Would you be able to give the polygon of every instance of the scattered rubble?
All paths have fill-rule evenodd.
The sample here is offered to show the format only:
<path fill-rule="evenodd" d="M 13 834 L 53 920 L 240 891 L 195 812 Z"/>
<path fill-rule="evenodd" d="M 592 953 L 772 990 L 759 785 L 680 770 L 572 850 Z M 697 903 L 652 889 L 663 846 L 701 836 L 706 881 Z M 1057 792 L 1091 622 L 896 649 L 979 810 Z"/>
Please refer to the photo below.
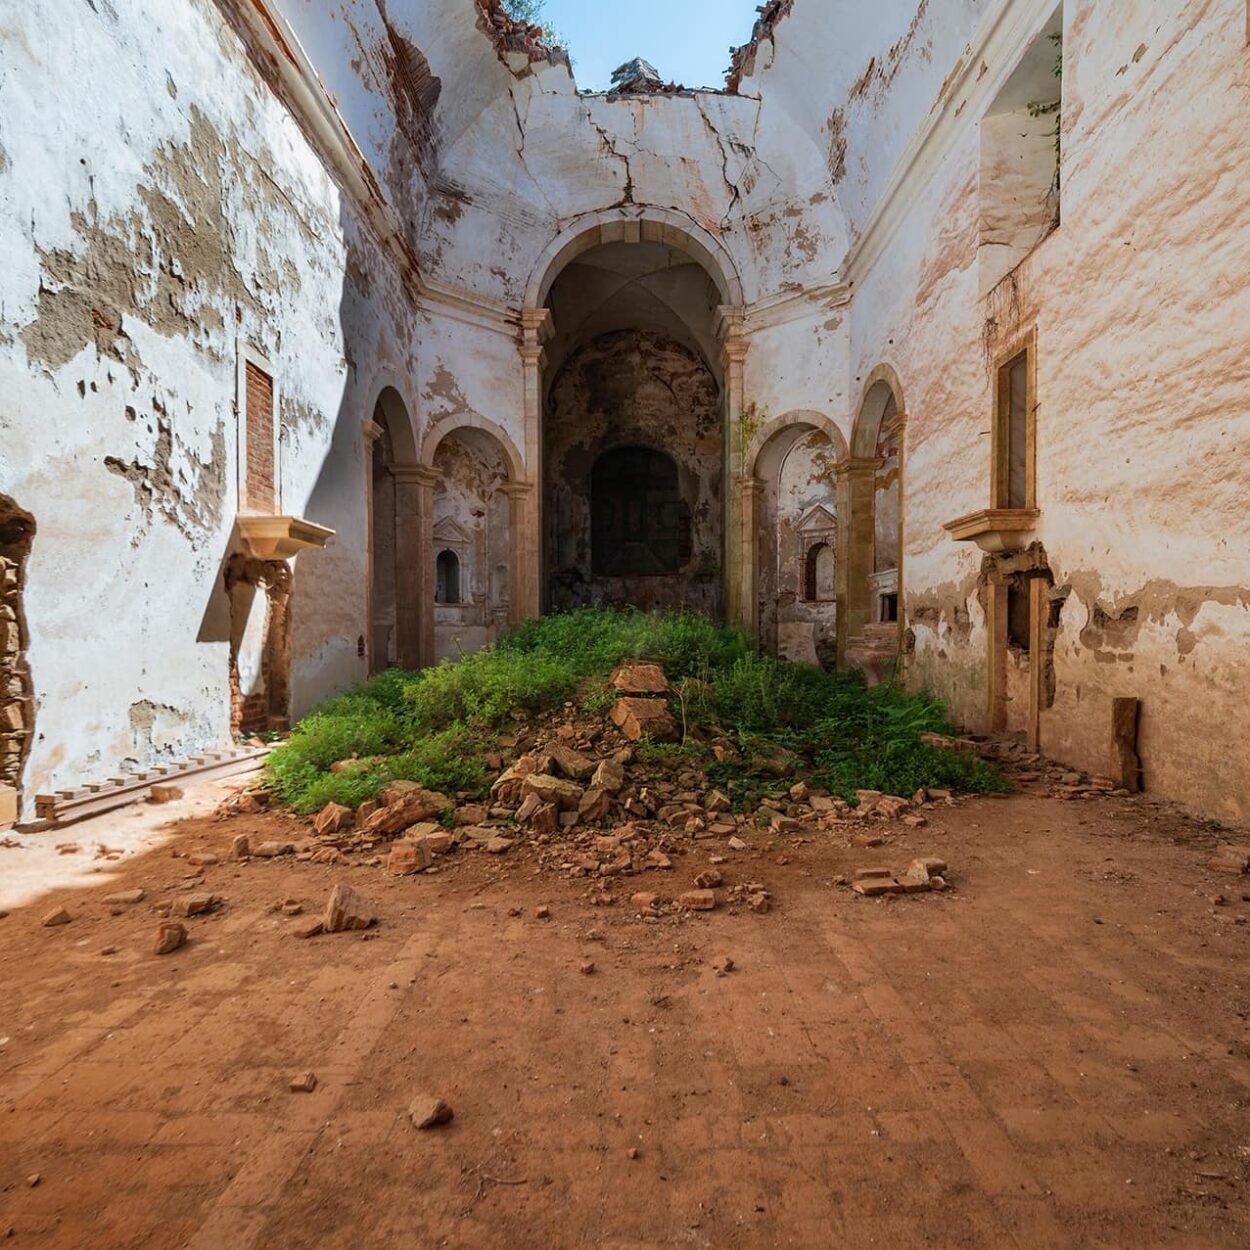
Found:
<path fill-rule="evenodd" d="M 43 916 L 41 923 L 44 927 L 54 927 L 71 923 L 71 916 L 67 909 L 62 905 L 50 911 Z"/>

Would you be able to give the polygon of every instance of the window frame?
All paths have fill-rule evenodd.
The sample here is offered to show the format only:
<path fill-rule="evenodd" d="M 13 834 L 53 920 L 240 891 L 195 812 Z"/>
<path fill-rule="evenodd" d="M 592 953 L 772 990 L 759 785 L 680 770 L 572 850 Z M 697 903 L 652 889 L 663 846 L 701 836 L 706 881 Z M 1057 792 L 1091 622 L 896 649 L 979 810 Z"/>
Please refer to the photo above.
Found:
<path fill-rule="evenodd" d="M 1035 325 L 1021 335 L 1015 337 L 1007 347 L 995 356 L 993 364 L 993 412 L 991 458 L 991 508 L 997 510 L 1033 510 L 1037 508 L 1036 471 L 1037 441 L 1036 423 L 1037 407 L 1037 333 Z M 1025 401 L 1025 495 L 1024 501 L 1013 505 L 1010 500 L 1011 472 L 1011 449 L 1010 368 L 1022 354 L 1025 358 L 1026 396 Z"/>
<path fill-rule="evenodd" d="M 236 419 L 238 512 L 245 515 L 282 515 L 282 480 L 280 454 L 280 392 L 277 372 L 272 362 L 248 341 L 239 339 L 237 355 L 235 412 Z M 269 512 L 251 506 L 248 485 L 248 364 L 264 373 L 270 379 L 271 395 L 271 422 L 273 481 L 273 495 Z"/>

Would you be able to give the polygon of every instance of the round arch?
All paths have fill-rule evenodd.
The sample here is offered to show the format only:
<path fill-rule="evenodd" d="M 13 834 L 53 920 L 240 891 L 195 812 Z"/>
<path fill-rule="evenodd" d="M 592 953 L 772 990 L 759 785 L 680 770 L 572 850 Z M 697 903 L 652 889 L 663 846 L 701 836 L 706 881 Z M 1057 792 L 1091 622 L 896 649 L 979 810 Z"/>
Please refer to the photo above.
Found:
<path fill-rule="evenodd" d="M 438 448 L 447 437 L 465 429 L 477 429 L 495 440 L 504 454 L 510 483 L 520 483 L 526 480 L 523 460 L 516 446 L 501 426 L 487 418 L 475 413 L 453 413 L 446 416 L 427 431 L 422 442 L 420 464 L 432 469 Z"/>
<path fill-rule="evenodd" d="M 525 294 L 524 307 L 532 311 L 544 307 L 551 287 L 559 273 L 581 254 L 599 245 L 617 242 L 653 242 L 673 247 L 686 253 L 706 270 L 716 284 L 724 305 L 741 306 L 744 302 L 741 282 L 735 265 L 728 251 L 716 237 L 685 215 L 669 209 L 650 208 L 642 211 L 618 209 L 605 210 L 581 217 L 552 240 L 537 262 Z"/>
<path fill-rule="evenodd" d="M 773 443 L 779 440 L 787 442 L 791 445 L 807 433 L 817 431 L 825 434 L 835 449 L 837 460 L 842 461 L 848 454 L 848 446 L 845 436 L 835 422 L 824 414 L 811 410 L 796 410 L 770 420 L 757 432 L 750 445 L 745 460 L 745 474 L 748 478 L 761 476 L 758 470 L 762 467 L 761 458 L 767 449 L 771 451 Z"/>
<path fill-rule="evenodd" d="M 389 374 L 381 374 L 375 381 L 372 392 L 375 397 L 369 412 L 370 417 L 375 419 L 380 414 L 390 437 L 395 466 L 411 466 L 417 463 L 417 442 L 411 406 L 404 400 L 398 380 Z"/>
<path fill-rule="evenodd" d="M 892 401 L 896 415 L 905 413 L 902 384 L 895 370 L 889 365 L 883 363 L 873 370 L 865 381 L 852 435 L 851 450 L 858 459 L 875 457 L 881 426 Z"/>

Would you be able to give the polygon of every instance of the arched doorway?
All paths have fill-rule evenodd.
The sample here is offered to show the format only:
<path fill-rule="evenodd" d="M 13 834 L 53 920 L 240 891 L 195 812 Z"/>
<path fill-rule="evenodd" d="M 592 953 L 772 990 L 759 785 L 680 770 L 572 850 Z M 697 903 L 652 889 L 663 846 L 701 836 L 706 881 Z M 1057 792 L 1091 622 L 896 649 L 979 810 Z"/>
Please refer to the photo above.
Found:
<path fill-rule="evenodd" d="M 435 573 L 428 591 L 434 661 L 473 652 L 494 641 L 512 619 L 516 529 L 512 515 L 519 492 L 525 490 L 515 480 L 520 460 L 500 430 L 479 417 L 472 423 L 437 429 L 428 437 L 425 450 L 432 487 L 429 560 Z"/>
<path fill-rule="evenodd" d="M 846 619 L 843 647 L 847 664 L 863 669 L 872 682 L 892 676 L 902 656 L 904 622 L 902 574 L 902 492 L 904 415 L 899 384 L 893 371 L 883 366 L 870 377 L 852 438 L 852 457 L 843 470 L 849 526 L 842 554 L 846 564 Z"/>
<path fill-rule="evenodd" d="M 846 440 L 831 420 L 819 413 L 795 412 L 772 421 L 758 435 L 749 454 L 751 515 L 748 520 L 755 538 L 754 578 L 757 632 L 762 649 L 786 658 L 834 668 L 837 656 L 836 635 L 838 616 L 838 513 L 836 468 L 845 458 Z"/>
<path fill-rule="evenodd" d="M 553 241 L 527 294 L 523 356 L 527 366 L 527 455 L 541 451 L 540 600 L 543 610 L 564 610 L 590 604 L 691 607 L 719 618 L 725 616 L 728 595 L 737 591 L 739 527 L 726 523 L 738 504 L 726 485 L 741 472 L 741 445 L 729 435 L 740 427 L 742 378 L 741 289 L 721 245 L 687 219 L 660 212 L 661 221 L 607 213 Z M 664 572 L 636 573 L 619 562 L 611 572 L 595 560 L 595 527 L 609 524 L 609 512 L 595 513 L 593 471 L 604 454 L 622 448 L 646 448 L 674 462 L 678 487 L 667 508 L 684 530 L 650 537 L 679 556 L 675 569 L 669 554 L 661 562 Z"/>
<path fill-rule="evenodd" d="M 414 668 L 420 665 L 419 626 L 419 595 L 421 558 L 408 472 L 417 464 L 416 446 L 407 407 L 393 385 L 382 388 L 373 409 L 369 474 L 369 622 L 368 651 L 369 671 L 375 674 L 393 666 Z"/>

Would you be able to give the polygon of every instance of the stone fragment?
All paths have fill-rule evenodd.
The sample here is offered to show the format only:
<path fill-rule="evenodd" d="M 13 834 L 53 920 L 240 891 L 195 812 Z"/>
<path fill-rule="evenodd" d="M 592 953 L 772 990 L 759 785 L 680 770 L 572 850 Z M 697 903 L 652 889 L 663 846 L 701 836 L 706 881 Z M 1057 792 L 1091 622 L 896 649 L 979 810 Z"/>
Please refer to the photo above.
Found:
<path fill-rule="evenodd" d="M 712 966 L 718 976 L 723 976 L 735 970 L 736 964 L 732 957 L 725 955 L 720 955 L 713 959 Z"/>
<path fill-rule="evenodd" d="M 514 841 L 506 837 L 495 835 L 486 843 L 486 850 L 492 854 L 499 855 L 507 853 L 514 846 Z"/>
<path fill-rule="evenodd" d="M 168 954 L 180 948 L 187 940 L 187 929 L 183 924 L 176 922 L 167 922 L 160 925 L 155 936 L 153 948 L 153 953 L 158 956 Z"/>
<path fill-rule="evenodd" d="M 187 858 L 189 863 L 196 866 L 213 866 L 219 862 L 219 858 L 217 854 L 211 851 L 203 850 L 200 850 L 190 853 Z"/>
<path fill-rule="evenodd" d="M 451 849 L 453 844 L 452 835 L 444 830 L 414 835 L 410 829 L 404 840 L 425 845 L 432 855 L 440 855 L 448 853 Z"/>
<path fill-rule="evenodd" d="M 132 905 L 142 902 L 146 896 L 144 889 L 140 888 L 121 891 L 104 896 L 103 902 L 112 905 Z"/>
<path fill-rule="evenodd" d="M 357 807 L 355 815 L 355 828 L 362 829 L 369 819 L 380 809 L 381 805 L 377 800 L 370 799 L 363 802 Z"/>
<path fill-rule="evenodd" d="M 534 910 L 534 915 L 536 919 L 549 919 L 551 915 L 550 908 L 544 905 L 539 905 Z"/>
<path fill-rule="evenodd" d="M 1250 872 L 1250 846 L 1224 845 L 1217 849 L 1216 853 L 1207 865 L 1210 870 L 1237 875 Z"/>
<path fill-rule="evenodd" d="M 694 885 L 700 889 L 712 889 L 723 885 L 723 875 L 718 869 L 708 869 L 698 874 L 694 880 Z"/>
<path fill-rule="evenodd" d="M 738 851 L 744 851 L 749 849 L 748 844 L 740 838 L 732 835 L 729 839 L 727 844 L 729 848 Z"/>
<path fill-rule="evenodd" d="M 810 790 L 808 784 L 803 781 L 799 781 L 790 787 L 789 793 L 792 800 L 799 803 L 804 802 L 809 798 Z"/>
<path fill-rule="evenodd" d="M 714 910 L 717 903 L 716 895 L 712 889 L 695 889 L 683 893 L 678 900 L 680 906 L 687 909 L 696 910 Z"/>
<path fill-rule="evenodd" d="M 110 956 L 117 953 L 118 947 L 114 945 L 107 945 L 101 948 L 100 953 L 103 956 Z"/>
<path fill-rule="evenodd" d="M 718 790 L 713 790 L 707 796 L 704 803 L 704 807 L 708 812 L 715 813 L 727 812 L 731 810 L 732 804 L 728 796 Z"/>
<path fill-rule="evenodd" d="M 419 1130 L 427 1130 L 447 1123 L 453 1119 L 454 1115 L 453 1109 L 443 1100 L 429 1094 L 420 1094 L 409 1104 L 408 1115 L 413 1126 Z"/>
<path fill-rule="evenodd" d="M 531 822 L 532 829 L 537 834 L 552 834 L 558 831 L 560 814 L 558 806 L 552 803 L 543 803 L 535 810 Z"/>
<path fill-rule="evenodd" d="M 550 754 L 559 772 L 567 778 L 583 781 L 589 779 L 596 770 L 597 764 L 595 760 L 564 744 L 557 744 L 550 748 Z"/>
<path fill-rule="evenodd" d="M 1110 772 L 1111 788 L 1137 793 L 1140 787 L 1141 764 L 1137 749 L 1140 702 L 1136 697 L 1113 697 L 1111 719 Z"/>
<path fill-rule="evenodd" d="M 457 827 L 482 824 L 490 817 L 487 808 L 481 804 L 467 804 L 456 809 L 454 816 L 454 823 Z"/>
<path fill-rule="evenodd" d="M 367 770 L 370 761 L 353 757 L 333 762 L 328 770 L 333 774 L 355 773 Z"/>
<path fill-rule="evenodd" d="M 309 939 L 324 932 L 324 924 L 321 919 L 305 921 L 293 927 L 291 931 L 295 937 L 302 939 Z"/>
<path fill-rule="evenodd" d="M 335 802 L 328 802 L 319 813 L 314 822 L 314 830 L 317 836 L 325 837 L 351 828 L 355 821 L 355 815 L 351 808 Z"/>
<path fill-rule="evenodd" d="M 396 843 L 389 852 L 386 869 L 393 875 L 402 876 L 412 875 L 429 867 L 433 859 L 433 854 L 425 840 L 419 841 L 404 841 Z"/>
<path fill-rule="evenodd" d="M 672 868 L 672 863 L 670 858 L 658 849 L 652 849 L 647 853 L 645 862 L 650 867 L 662 870 L 667 870 Z"/>
<path fill-rule="evenodd" d="M 649 892 L 639 892 L 631 896 L 631 904 L 641 910 L 654 910 L 659 902 L 659 895 Z"/>
<path fill-rule="evenodd" d="M 857 880 L 851 885 L 854 891 L 864 896 L 871 897 L 897 892 L 900 884 L 891 877 L 876 877 Z"/>
<path fill-rule="evenodd" d="M 882 792 L 873 790 L 856 790 L 855 793 L 858 805 L 857 810 L 862 814 L 867 814 L 873 810 L 881 799 L 885 797 Z"/>
<path fill-rule="evenodd" d="M 872 810 L 872 815 L 887 819 L 895 819 L 902 815 L 910 805 L 908 800 L 900 797 L 887 795 L 878 800 Z"/>
<path fill-rule="evenodd" d="M 193 894 L 181 899 L 175 900 L 172 906 L 172 910 L 174 914 L 187 918 L 208 913 L 216 909 L 222 904 L 223 900 L 219 895 L 205 893 L 203 894 Z"/>
<path fill-rule="evenodd" d="M 592 975 L 596 970 L 596 966 L 593 960 L 587 958 L 582 960 L 579 965 L 579 970 L 582 975 Z"/>
<path fill-rule="evenodd" d="M 150 787 L 149 802 L 156 804 L 163 804 L 181 800 L 184 796 L 183 791 L 178 786 L 170 784 L 154 784 Z"/>
<path fill-rule="evenodd" d="M 920 857 L 911 862 L 905 872 L 905 876 L 910 879 L 927 881 L 932 877 L 941 876 L 947 872 L 948 866 L 945 861 L 935 857 Z"/>
<path fill-rule="evenodd" d="M 578 814 L 580 819 L 590 822 L 597 822 L 607 819 L 612 809 L 612 798 L 608 791 L 593 786 L 585 791 L 578 805 Z"/>
<path fill-rule="evenodd" d="M 251 857 L 252 851 L 249 837 L 245 834 L 239 834 L 233 838 L 231 846 L 231 857 L 236 860 L 243 860 Z"/>
<path fill-rule="evenodd" d="M 611 677 L 611 684 L 617 691 L 627 695 L 663 694 L 668 688 L 667 678 L 659 665 L 636 663 L 620 665 Z"/>
<path fill-rule="evenodd" d="M 645 735 L 656 741 L 665 742 L 676 741 L 680 734 L 664 699 L 621 698 L 612 708 L 611 719 L 629 740 L 638 741 Z"/>
<path fill-rule="evenodd" d="M 597 789 L 604 790 L 616 795 L 624 786 L 625 782 L 624 766 L 612 760 L 603 760 L 597 767 L 591 779 L 591 787 Z"/>
<path fill-rule="evenodd" d="M 768 912 L 771 908 L 771 897 L 765 892 L 756 892 L 748 896 L 748 906 L 751 911 L 758 913 Z"/>
<path fill-rule="evenodd" d="M 368 819 L 361 829 L 366 836 L 383 837 L 394 836 L 419 822 L 430 821 L 452 806 L 451 801 L 443 794 L 416 787 L 411 790 L 404 790 L 396 802 L 383 806 Z M 388 787 L 388 791 L 401 784 L 410 785 L 414 783 L 396 783 Z"/>
<path fill-rule="evenodd" d="M 367 929 L 378 920 L 377 905 L 341 882 L 332 889 L 323 919 L 324 931 L 328 933 Z"/>
<path fill-rule="evenodd" d="M 315 1090 L 317 1083 L 317 1078 L 314 1072 L 306 1071 L 290 1079 L 289 1087 L 292 1092 L 305 1092 L 310 1093 Z"/>
<path fill-rule="evenodd" d="M 41 924 L 46 927 L 52 927 L 64 925 L 71 922 L 71 916 L 67 909 L 63 906 L 59 906 L 45 914 L 41 920 Z"/>
<path fill-rule="evenodd" d="M 551 804 L 562 810 L 576 810 L 583 795 L 583 788 L 571 781 L 548 774 L 535 773 L 525 778 L 522 784 L 522 792 L 526 795 L 533 795 L 545 804 Z"/>
<path fill-rule="evenodd" d="M 290 842 L 276 841 L 266 841 L 253 849 L 252 854 L 260 858 L 275 858 L 287 855 L 294 854 L 294 844 Z"/>

